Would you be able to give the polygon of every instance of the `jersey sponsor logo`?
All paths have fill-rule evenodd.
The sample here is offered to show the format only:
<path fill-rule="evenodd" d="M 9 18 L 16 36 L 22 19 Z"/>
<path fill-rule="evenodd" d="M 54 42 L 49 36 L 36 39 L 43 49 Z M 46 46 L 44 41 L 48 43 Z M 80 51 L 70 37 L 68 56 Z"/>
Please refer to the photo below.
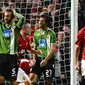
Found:
<path fill-rule="evenodd" d="M 11 36 L 11 31 L 7 29 L 4 29 L 3 36 L 3 37 L 8 38 Z"/>
<path fill-rule="evenodd" d="M 45 39 L 40 39 L 39 42 L 39 48 L 46 48 L 46 43 Z"/>

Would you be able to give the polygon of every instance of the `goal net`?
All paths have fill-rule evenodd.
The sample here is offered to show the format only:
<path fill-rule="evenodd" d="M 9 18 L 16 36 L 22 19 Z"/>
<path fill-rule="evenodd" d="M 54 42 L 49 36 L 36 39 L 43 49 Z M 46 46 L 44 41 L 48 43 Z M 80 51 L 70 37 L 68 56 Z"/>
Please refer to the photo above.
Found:
<path fill-rule="evenodd" d="M 71 39 L 70 41 L 71 33 L 71 26 L 70 22 L 71 14 L 70 16 L 71 4 L 71 0 L 0 0 L 0 10 L 5 11 L 9 6 L 12 7 L 12 6 L 16 7 L 17 12 L 18 12 L 25 16 L 25 20 L 31 23 L 33 31 L 34 30 L 38 28 L 38 17 L 41 12 L 48 12 L 52 19 L 51 26 L 51 27 L 54 31 L 56 34 L 56 42 L 57 46 L 55 62 L 55 76 L 53 81 L 53 85 L 70 85 L 70 69 L 71 53 Z M 39 84 L 44 83 L 44 75 L 42 74 L 41 78 L 39 80 Z"/>

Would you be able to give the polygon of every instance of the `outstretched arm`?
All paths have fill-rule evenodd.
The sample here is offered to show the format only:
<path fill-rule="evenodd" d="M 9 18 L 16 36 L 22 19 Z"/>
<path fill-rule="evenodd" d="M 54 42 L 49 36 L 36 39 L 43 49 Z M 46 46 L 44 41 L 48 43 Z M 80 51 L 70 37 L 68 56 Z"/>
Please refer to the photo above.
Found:
<path fill-rule="evenodd" d="M 33 54 L 41 54 L 42 53 L 41 50 L 35 50 L 31 48 L 30 50 L 26 50 L 30 53 Z"/>

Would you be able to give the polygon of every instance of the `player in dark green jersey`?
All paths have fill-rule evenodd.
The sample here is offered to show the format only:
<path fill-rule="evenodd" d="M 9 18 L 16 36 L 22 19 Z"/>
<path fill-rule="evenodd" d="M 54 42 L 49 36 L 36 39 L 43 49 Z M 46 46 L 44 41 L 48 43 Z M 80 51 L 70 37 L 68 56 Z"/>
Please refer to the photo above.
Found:
<path fill-rule="evenodd" d="M 38 49 L 42 51 L 42 54 L 34 55 L 33 56 L 34 65 L 30 74 L 30 78 L 32 85 L 38 85 L 36 81 L 37 77 L 41 75 L 43 71 L 46 81 L 45 85 L 51 85 L 53 76 L 54 76 L 54 61 L 56 46 L 55 44 L 56 36 L 53 30 L 51 30 L 48 26 L 50 17 L 46 14 L 41 14 L 39 18 L 39 28 L 34 34 L 34 47 L 37 51 Z"/>
<path fill-rule="evenodd" d="M 18 37 L 21 27 L 22 26 L 24 21 L 24 17 L 20 14 L 17 13 L 11 9 L 7 9 L 3 14 L 4 14 L 4 20 L 2 21 L 0 21 L 0 84 L 2 84 L 4 80 L 4 79 L 11 80 L 9 79 L 13 80 L 11 81 L 16 80 L 17 72 L 17 68 L 18 68 L 17 64 L 17 60 L 18 56 L 17 58 L 18 49 L 17 51 L 18 45 Z M 18 20 L 17 23 L 14 23 L 15 16 Z M 12 82 L 11 82 L 12 84 L 14 83 Z"/>

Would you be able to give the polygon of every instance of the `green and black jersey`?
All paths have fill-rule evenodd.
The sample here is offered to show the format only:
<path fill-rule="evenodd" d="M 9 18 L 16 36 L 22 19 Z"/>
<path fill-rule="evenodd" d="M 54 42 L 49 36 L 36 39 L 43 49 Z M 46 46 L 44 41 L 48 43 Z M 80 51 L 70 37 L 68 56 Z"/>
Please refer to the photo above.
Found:
<path fill-rule="evenodd" d="M 41 50 L 42 52 L 42 54 L 38 54 L 38 56 L 43 57 L 43 58 L 47 56 L 50 50 L 50 48 L 51 44 L 55 43 L 56 37 L 55 32 L 54 34 L 54 30 L 53 32 L 50 28 L 47 28 L 47 32 L 46 30 L 44 34 L 41 33 L 40 29 L 35 32 L 34 35 L 34 44 L 36 45 L 37 49 L 37 50 Z M 54 56 L 54 55 L 53 54 L 53 56 Z"/>
<path fill-rule="evenodd" d="M 15 25 L 15 23 L 12 24 L 14 25 L 9 28 L 6 28 L 4 22 L 1 21 L 0 24 L 0 54 L 17 54 L 18 42 L 18 36 L 20 32 L 21 26 L 22 26 L 24 22 L 24 18 L 21 14 L 15 13 L 15 15 L 18 19 L 18 21 Z"/>

